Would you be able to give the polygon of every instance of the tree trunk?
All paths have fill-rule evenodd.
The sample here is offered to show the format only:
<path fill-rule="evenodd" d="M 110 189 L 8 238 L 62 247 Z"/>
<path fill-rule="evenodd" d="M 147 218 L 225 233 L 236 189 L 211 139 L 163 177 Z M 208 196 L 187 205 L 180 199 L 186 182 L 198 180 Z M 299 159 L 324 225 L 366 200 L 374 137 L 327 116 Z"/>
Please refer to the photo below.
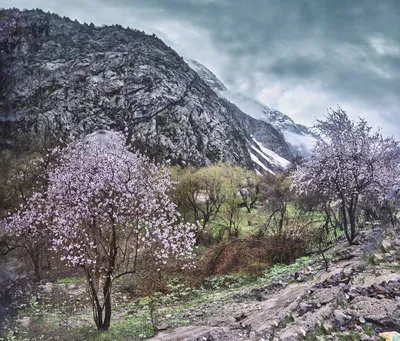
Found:
<path fill-rule="evenodd" d="M 354 206 L 350 206 L 348 209 L 349 220 L 350 228 L 350 235 L 348 240 L 351 246 L 356 235 L 356 219 L 355 208 Z"/>
<path fill-rule="evenodd" d="M 106 331 L 108 330 L 110 326 L 111 316 L 111 279 L 108 277 L 104 286 L 103 293 L 105 299 L 104 304 L 104 315 L 103 328 L 102 330 Z"/>
<path fill-rule="evenodd" d="M 36 282 L 40 282 L 41 278 L 39 259 L 38 257 L 33 260 L 34 266 L 34 281 Z"/>
<path fill-rule="evenodd" d="M 27 249 L 29 255 L 32 261 L 34 268 L 34 281 L 36 282 L 40 282 L 41 278 L 40 254 L 40 250 L 38 251 L 34 249 Z"/>
<path fill-rule="evenodd" d="M 111 305 L 111 283 L 112 285 L 111 279 L 107 278 L 104 284 L 103 288 L 104 304 L 102 305 L 98 297 L 98 295 L 94 285 L 90 284 L 90 286 L 92 293 L 93 300 L 94 320 L 98 331 L 107 331 L 110 326 L 112 312 Z"/>
<path fill-rule="evenodd" d="M 349 228 L 348 224 L 346 208 L 344 201 L 342 199 L 341 207 L 343 223 L 343 227 L 344 229 L 345 235 L 350 245 L 352 244 L 352 240 L 351 235 L 349 232 Z"/>
<path fill-rule="evenodd" d="M 100 303 L 97 298 L 94 303 L 94 307 L 93 308 L 95 313 L 94 314 L 94 318 L 96 326 L 98 331 L 102 331 L 104 330 L 103 327 L 102 308 Z"/>

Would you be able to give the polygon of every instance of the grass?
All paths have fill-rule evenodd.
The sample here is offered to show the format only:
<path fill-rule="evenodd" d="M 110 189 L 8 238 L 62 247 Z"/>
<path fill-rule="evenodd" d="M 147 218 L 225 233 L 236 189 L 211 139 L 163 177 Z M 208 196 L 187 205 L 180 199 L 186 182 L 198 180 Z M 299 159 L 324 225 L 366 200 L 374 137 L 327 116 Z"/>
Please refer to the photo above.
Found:
<path fill-rule="evenodd" d="M 106 332 L 97 332 L 92 320 L 90 302 L 87 300 L 87 306 L 74 306 L 75 297 L 67 298 L 67 302 L 56 309 L 57 302 L 53 302 L 53 306 L 45 307 L 43 303 L 35 304 L 22 311 L 20 316 L 30 316 L 32 320 L 29 330 L 16 329 L 12 337 L 13 340 L 46 340 L 50 339 L 67 340 L 92 340 L 97 341 L 116 340 L 136 340 L 150 337 L 154 335 L 154 318 L 161 323 L 173 326 L 180 326 L 189 324 L 193 318 L 199 319 L 205 316 L 193 316 L 189 312 L 197 312 L 211 301 L 219 301 L 223 302 L 231 299 L 239 289 L 247 291 L 269 283 L 282 275 L 292 273 L 312 263 L 316 258 L 303 257 L 298 259 L 292 265 L 284 265 L 278 264 L 261 271 L 256 275 L 238 273 L 228 275 L 211 277 L 204 280 L 199 287 L 187 288 L 178 280 L 171 282 L 168 289 L 168 294 L 157 293 L 149 298 L 145 298 L 132 302 L 120 302 L 116 293 L 113 299 L 118 301 L 113 303 L 113 315 L 110 329 Z M 240 236 L 245 237 L 256 233 L 265 221 L 266 214 L 262 208 L 256 207 L 248 214 L 246 208 L 241 209 L 242 218 L 240 228 Z M 85 277 L 65 277 L 57 279 L 56 284 L 76 283 L 83 281 Z M 294 206 L 289 206 L 289 211 L 292 217 L 299 215 Z M 214 220 L 210 225 L 222 224 L 221 220 Z M 320 217 L 319 213 L 314 213 L 315 220 Z M 309 214 L 303 219 L 310 219 Z M 152 313 L 154 307 L 157 314 Z"/>
<path fill-rule="evenodd" d="M 125 315 L 125 318 L 117 321 L 112 321 L 110 329 L 106 332 L 99 332 L 92 327 L 94 326 L 84 326 L 76 330 L 75 331 L 76 338 L 71 339 L 78 340 L 96 341 L 121 340 L 134 340 L 148 338 L 154 336 L 154 327 L 149 312 L 142 310 L 137 312 L 136 316 Z"/>
<path fill-rule="evenodd" d="M 240 236 L 243 237 L 257 233 L 260 227 L 262 227 L 265 223 L 269 214 L 262 205 L 257 204 L 255 208 L 252 209 L 250 214 L 245 207 L 240 208 L 239 228 L 240 232 Z M 287 205 L 287 212 L 289 221 L 294 220 L 315 221 L 314 225 L 318 228 L 320 221 L 325 219 L 323 213 L 315 211 L 310 213 L 305 214 L 298 209 L 292 202 Z M 210 231 L 214 230 L 214 227 L 224 225 L 225 222 L 223 218 L 224 216 L 224 206 L 222 206 L 219 216 L 209 222 L 210 228 L 209 229 Z"/>
<path fill-rule="evenodd" d="M 72 283 L 79 282 L 84 280 L 84 277 L 66 277 L 64 278 L 60 278 L 56 280 L 56 283 L 59 284 L 67 284 Z"/>
<path fill-rule="evenodd" d="M 28 328 L 23 328 L 20 326 L 15 326 L 13 330 L 9 331 L 4 340 L 13 340 L 17 341 L 28 340 L 56 340 L 109 341 L 113 340 L 124 341 L 130 341 L 147 338 L 154 336 L 154 330 L 153 319 L 148 305 L 137 302 L 133 304 L 128 303 L 123 307 L 117 307 L 115 304 L 110 329 L 106 332 L 98 332 L 90 314 L 90 306 L 82 310 L 76 310 L 72 315 L 63 311 L 47 311 L 47 307 L 36 306 L 35 308 L 29 307 L 19 314 L 22 316 L 29 316 L 31 320 Z"/>
<path fill-rule="evenodd" d="M 202 307 L 207 307 L 210 302 L 217 301 L 222 304 L 231 300 L 238 291 L 248 291 L 271 282 L 278 276 L 291 273 L 310 264 L 315 260 L 304 256 L 291 265 L 276 265 L 265 270 L 258 276 L 242 274 L 233 274 L 208 278 L 198 287 L 192 288 L 186 287 L 178 280 L 171 281 L 168 294 L 157 293 L 149 297 L 128 301 L 121 300 L 122 296 L 115 291 L 111 326 L 108 332 L 97 332 L 92 319 L 90 303 L 78 306 L 74 305 L 75 297 L 69 297 L 63 306 L 55 308 L 56 302 L 49 302 L 44 298 L 37 303 L 28 306 L 20 313 L 19 317 L 28 316 L 32 319 L 28 328 L 14 327 L 13 334 L 4 340 L 55 340 L 132 341 L 152 337 L 154 333 L 154 321 L 173 327 L 187 325 L 193 323 L 193 319 L 198 320 L 207 316 L 207 309 L 202 310 Z M 71 283 L 83 279 L 79 277 L 68 277 L 60 279 L 61 283 Z"/>

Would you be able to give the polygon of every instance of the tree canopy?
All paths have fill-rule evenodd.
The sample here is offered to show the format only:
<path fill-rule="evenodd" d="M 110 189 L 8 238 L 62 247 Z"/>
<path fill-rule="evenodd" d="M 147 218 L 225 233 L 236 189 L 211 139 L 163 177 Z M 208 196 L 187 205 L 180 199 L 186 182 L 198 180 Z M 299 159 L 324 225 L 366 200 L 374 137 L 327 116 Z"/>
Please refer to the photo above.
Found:
<path fill-rule="evenodd" d="M 357 219 L 360 212 L 361 202 L 367 198 L 375 197 L 375 204 L 384 205 L 389 189 L 395 184 L 395 177 L 398 167 L 398 145 L 393 138 L 385 138 L 378 132 L 373 132 L 364 119 L 360 119 L 355 122 L 349 119 L 345 111 L 340 108 L 329 113 L 325 120 L 318 121 L 315 127 L 322 139 L 317 141 L 309 161 L 298 167 L 293 176 L 293 187 L 300 193 L 314 194 L 321 198 L 328 198 L 335 201 L 338 205 L 341 222 L 348 240 L 351 244 L 356 235 Z"/>

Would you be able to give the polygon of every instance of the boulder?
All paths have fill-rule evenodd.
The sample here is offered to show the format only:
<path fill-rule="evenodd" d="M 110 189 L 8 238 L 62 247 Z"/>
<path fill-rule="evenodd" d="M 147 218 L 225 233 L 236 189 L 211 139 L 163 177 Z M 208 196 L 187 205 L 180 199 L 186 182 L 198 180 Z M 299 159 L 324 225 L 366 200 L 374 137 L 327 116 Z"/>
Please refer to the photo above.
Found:
<path fill-rule="evenodd" d="M 358 318 L 362 316 L 367 321 L 373 322 L 383 326 L 397 328 L 400 324 L 400 303 L 395 300 L 388 299 L 384 298 L 383 299 L 379 299 L 368 297 L 360 297 L 355 298 L 351 303 L 349 307 L 346 311 L 347 314 L 354 316 Z"/>

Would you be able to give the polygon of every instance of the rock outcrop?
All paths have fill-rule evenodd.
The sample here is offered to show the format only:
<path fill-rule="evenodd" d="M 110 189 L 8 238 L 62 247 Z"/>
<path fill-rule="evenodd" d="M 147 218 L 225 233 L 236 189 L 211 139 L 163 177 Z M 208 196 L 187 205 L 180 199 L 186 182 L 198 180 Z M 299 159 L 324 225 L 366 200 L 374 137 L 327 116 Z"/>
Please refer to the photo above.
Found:
<path fill-rule="evenodd" d="M 222 161 L 252 167 L 248 148 L 249 138 L 225 100 L 221 99 L 210 88 L 184 61 L 178 54 L 155 36 L 151 36 L 137 30 L 125 29 L 118 25 L 101 27 L 84 24 L 38 10 L 20 11 L 20 22 L 23 38 L 20 45 L 14 50 L 8 73 L 12 78 L 0 105 L 3 148 L 12 142 L 17 130 L 29 131 L 38 135 L 48 132 L 69 141 L 100 129 L 129 130 L 136 146 L 158 160 L 169 160 L 173 163 L 203 165 Z"/>

